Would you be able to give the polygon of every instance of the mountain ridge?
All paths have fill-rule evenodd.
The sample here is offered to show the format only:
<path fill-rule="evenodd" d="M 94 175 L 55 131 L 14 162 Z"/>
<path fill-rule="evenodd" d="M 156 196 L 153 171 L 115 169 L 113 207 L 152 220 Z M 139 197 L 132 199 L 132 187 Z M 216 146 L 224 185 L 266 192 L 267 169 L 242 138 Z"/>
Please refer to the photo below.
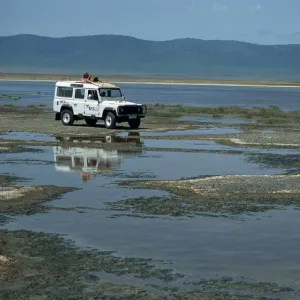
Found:
<path fill-rule="evenodd" d="M 31 34 L 19 34 L 8 36 L 0 36 L 0 72 L 18 71 L 43 70 L 47 72 L 59 71 L 80 72 L 84 69 L 93 72 L 101 71 L 110 74 L 139 74 L 148 75 L 193 77 L 209 79 L 239 78 L 255 80 L 260 79 L 288 80 L 298 78 L 300 74 L 300 45 L 295 44 L 283 45 L 262 45 L 240 41 L 228 40 L 207 40 L 191 38 L 183 38 L 161 41 L 145 40 L 130 36 L 110 34 L 58 37 L 50 37 Z"/>

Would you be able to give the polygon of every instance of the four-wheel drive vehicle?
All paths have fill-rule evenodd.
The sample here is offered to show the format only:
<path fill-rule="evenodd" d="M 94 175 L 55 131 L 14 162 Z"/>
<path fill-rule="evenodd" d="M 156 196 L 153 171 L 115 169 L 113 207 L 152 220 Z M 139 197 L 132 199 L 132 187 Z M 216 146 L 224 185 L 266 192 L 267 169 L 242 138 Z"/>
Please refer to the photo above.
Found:
<path fill-rule="evenodd" d="M 55 120 L 61 120 L 64 125 L 72 125 L 74 121 L 81 120 L 85 120 L 87 124 L 92 126 L 96 124 L 98 120 L 104 120 L 105 128 L 112 129 L 116 127 L 116 123 L 127 122 L 132 129 L 137 129 L 140 125 L 141 118 L 144 118 L 147 112 L 147 106 L 126 101 L 119 87 L 110 83 L 102 82 L 92 83 L 88 83 L 73 81 L 58 81 L 55 86 L 55 92 L 53 102 L 53 109 L 56 113 Z"/>

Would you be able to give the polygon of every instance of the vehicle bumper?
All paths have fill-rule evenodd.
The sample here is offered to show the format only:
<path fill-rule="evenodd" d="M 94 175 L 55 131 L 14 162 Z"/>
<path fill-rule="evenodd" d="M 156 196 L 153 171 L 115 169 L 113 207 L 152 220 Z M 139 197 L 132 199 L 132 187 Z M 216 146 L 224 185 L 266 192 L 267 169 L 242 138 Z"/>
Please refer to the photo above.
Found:
<path fill-rule="evenodd" d="M 139 118 L 145 118 L 145 114 L 132 114 L 134 115 L 128 114 L 130 115 L 118 115 L 117 118 L 117 122 L 128 122 L 129 120 L 133 120 Z"/>

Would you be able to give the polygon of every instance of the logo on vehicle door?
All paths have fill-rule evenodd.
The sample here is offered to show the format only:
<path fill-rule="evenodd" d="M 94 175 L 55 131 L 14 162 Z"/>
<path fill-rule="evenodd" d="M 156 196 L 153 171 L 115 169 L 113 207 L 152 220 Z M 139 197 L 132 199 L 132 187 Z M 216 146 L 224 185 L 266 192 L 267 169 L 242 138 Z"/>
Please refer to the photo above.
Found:
<path fill-rule="evenodd" d="M 97 111 L 100 109 L 97 107 L 93 107 L 89 106 L 88 109 L 91 111 Z"/>

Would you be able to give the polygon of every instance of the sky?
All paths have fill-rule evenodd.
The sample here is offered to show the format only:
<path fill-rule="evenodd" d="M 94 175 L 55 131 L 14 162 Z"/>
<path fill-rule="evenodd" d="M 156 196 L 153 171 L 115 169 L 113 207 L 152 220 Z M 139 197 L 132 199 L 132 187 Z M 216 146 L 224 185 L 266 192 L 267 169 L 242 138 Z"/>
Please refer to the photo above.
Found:
<path fill-rule="evenodd" d="M 60 37 L 105 34 L 114 34 L 131 36 L 143 39 L 160 41 L 181 38 L 194 38 L 208 40 L 235 40 L 261 44 L 288 44 L 295 43 L 300 44 L 300 0 L 166 0 L 35 0 L 0 0 L 0 36 L 5 36 L 19 34 L 34 34 L 43 36 Z"/>

